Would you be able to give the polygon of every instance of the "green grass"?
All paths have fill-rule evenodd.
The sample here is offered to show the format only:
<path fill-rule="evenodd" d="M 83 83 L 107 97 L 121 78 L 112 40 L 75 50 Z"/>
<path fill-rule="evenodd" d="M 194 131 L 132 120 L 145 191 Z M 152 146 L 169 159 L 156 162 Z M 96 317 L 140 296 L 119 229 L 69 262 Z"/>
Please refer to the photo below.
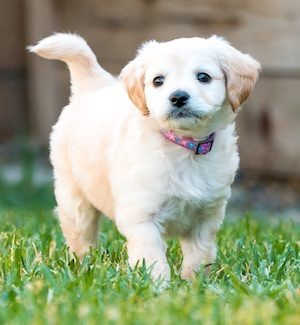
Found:
<path fill-rule="evenodd" d="M 201 271 L 193 283 L 188 283 L 181 280 L 178 275 L 182 258 L 177 240 L 169 241 L 168 257 L 172 267 L 172 282 L 170 288 L 161 292 L 152 284 L 145 269 L 129 270 L 126 260 L 125 242 L 111 222 L 103 219 L 99 248 L 88 253 L 82 264 L 69 258 L 57 220 L 53 216 L 54 199 L 51 186 L 35 187 L 25 178 L 20 184 L 9 186 L 0 182 L 0 324 L 179 324 L 300 324 L 300 225 L 282 221 L 276 224 L 258 217 L 244 216 L 238 219 L 226 221 L 218 236 L 219 250 L 217 260 L 207 280 Z"/>

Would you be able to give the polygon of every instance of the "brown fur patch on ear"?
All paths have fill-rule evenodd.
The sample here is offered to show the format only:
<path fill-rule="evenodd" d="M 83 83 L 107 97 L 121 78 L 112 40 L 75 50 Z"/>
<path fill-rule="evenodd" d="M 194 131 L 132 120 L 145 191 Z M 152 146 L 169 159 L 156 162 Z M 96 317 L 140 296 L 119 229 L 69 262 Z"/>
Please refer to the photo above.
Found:
<path fill-rule="evenodd" d="M 209 39 L 217 46 L 219 54 L 220 61 L 226 80 L 227 92 L 228 100 L 231 106 L 233 111 L 236 112 L 241 105 L 249 96 L 253 90 L 256 83 L 258 79 L 261 68 L 260 64 L 248 54 L 244 54 L 232 47 L 229 43 L 218 37 L 214 36 Z"/>
<path fill-rule="evenodd" d="M 148 116 L 149 115 L 149 111 L 146 104 L 144 90 L 144 75 L 143 75 L 138 78 L 135 79 L 134 82 L 128 82 L 127 87 L 127 91 L 129 96 L 132 101 L 141 111 L 144 116 Z"/>
<path fill-rule="evenodd" d="M 127 90 L 129 97 L 134 104 L 139 108 L 144 116 L 149 116 L 149 111 L 147 107 L 145 98 L 144 89 L 144 72 L 142 68 L 139 64 L 138 59 L 134 59 L 136 60 L 131 61 L 128 65 L 123 68 L 119 77 L 124 84 Z"/>
<path fill-rule="evenodd" d="M 227 87 L 227 91 L 228 99 L 233 111 L 236 112 L 241 105 L 249 96 L 253 90 L 256 83 L 259 75 L 259 71 L 258 67 L 249 67 L 248 65 L 241 62 L 234 62 L 224 70 L 226 77 Z"/>

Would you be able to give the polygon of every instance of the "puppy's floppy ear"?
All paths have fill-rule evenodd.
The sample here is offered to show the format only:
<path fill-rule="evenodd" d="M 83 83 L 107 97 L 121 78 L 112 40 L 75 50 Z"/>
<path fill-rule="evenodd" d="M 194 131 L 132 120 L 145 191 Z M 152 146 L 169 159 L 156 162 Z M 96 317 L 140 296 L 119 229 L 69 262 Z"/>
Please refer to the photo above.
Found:
<path fill-rule="evenodd" d="M 141 111 L 144 116 L 149 116 L 149 111 L 146 104 L 144 90 L 144 76 L 145 72 L 141 62 L 141 58 L 137 57 L 126 65 L 122 70 L 119 76 L 120 79 L 124 84 L 127 90 L 129 96 L 132 101 Z"/>
<path fill-rule="evenodd" d="M 249 96 L 253 90 L 256 83 L 258 79 L 261 68 L 260 64 L 248 54 L 244 54 L 232 47 L 229 43 L 218 37 L 214 36 L 211 39 L 212 41 L 217 43 L 218 50 L 220 63 L 226 78 L 226 83 L 228 100 L 231 106 L 233 111 L 236 112 L 241 105 Z"/>

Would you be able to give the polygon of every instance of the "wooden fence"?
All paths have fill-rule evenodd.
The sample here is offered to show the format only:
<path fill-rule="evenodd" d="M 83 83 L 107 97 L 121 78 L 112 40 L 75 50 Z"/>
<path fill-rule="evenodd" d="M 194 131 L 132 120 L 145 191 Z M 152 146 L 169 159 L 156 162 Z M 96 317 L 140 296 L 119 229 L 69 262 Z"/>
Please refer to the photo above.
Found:
<path fill-rule="evenodd" d="M 95 51 L 102 66 L 116 74 L 134 55 L 139 44 L 148 39 L 167 40 L 179 37 L 221 35 L 228 39 L 236 47 L 251 54 L 263 64 L 262 76 L 251 99 L 246 104 L 238 119 L 238 132 L 240 136 L 240 147 L 242 167 L 265 175 L 300 178 L 300 109 L 299 105 L 300 93 L 300 1 L 296 0 L 209 0 L 33 0 L 0 0 L 0 35 L 1 39 L 0 60 L 0 88 L 1 104 L 0 133 L 2 137 L 16 134 L 22 128 L 28 128 L 37 139 L 46 142 L 52 125 L 56 120 L 62 106 L 67 103 L 69 80 L 67 71 L 62 63 L 48 61 L 26 54 L 24 50 L 26 44 L 31 44 L 55 31 L 68 31 L 77 32 L 85 38 Z"/>

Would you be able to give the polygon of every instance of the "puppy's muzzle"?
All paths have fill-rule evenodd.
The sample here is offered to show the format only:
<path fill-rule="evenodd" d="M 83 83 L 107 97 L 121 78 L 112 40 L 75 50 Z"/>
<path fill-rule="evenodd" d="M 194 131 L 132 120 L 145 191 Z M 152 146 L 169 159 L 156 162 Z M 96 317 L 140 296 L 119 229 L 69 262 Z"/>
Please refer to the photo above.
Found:
<path fill-rule="evenodd" d="M 190 95 L 186 92 L 185 91 L 177 90 L 170 95 L 169 99 L 171 103 L 172 104 L 171 109 L 168 115 L 168 119 L 175 119 L 190 118 L 188 119 L 195 118 L 202 118 L 202 114 L 199 114 L 199 112 L 194 111 L 190 105 L 189 104 Z"/>

